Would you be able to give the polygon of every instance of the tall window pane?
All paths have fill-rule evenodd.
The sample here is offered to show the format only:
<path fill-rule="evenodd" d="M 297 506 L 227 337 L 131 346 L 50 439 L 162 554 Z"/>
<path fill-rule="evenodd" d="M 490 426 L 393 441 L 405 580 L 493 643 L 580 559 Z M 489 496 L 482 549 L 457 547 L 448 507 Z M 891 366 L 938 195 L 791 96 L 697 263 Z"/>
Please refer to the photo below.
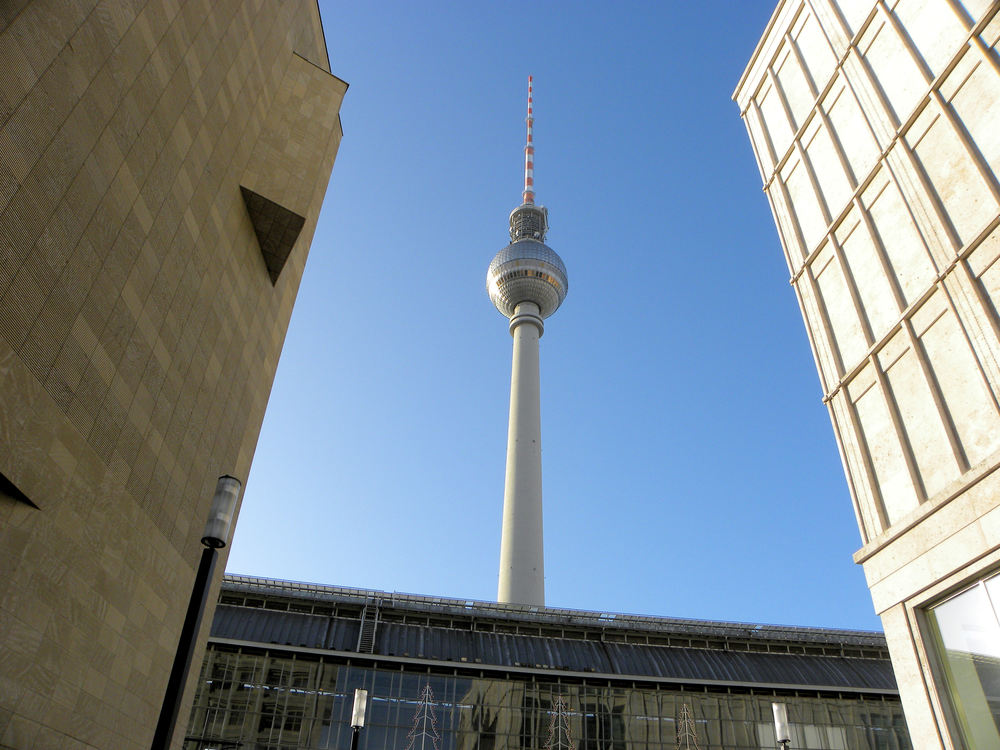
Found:
<path fill-rule="evenodd" d="M 996 596 L 1000 577 L 991 578 L 931 609 L 929 613 L 935 632 L 939 653 L 945 668 L 948 691 L 964 738 L 969 747 L 976 750 L 1000 747 L 1000 622 L 986 587 Z"/>

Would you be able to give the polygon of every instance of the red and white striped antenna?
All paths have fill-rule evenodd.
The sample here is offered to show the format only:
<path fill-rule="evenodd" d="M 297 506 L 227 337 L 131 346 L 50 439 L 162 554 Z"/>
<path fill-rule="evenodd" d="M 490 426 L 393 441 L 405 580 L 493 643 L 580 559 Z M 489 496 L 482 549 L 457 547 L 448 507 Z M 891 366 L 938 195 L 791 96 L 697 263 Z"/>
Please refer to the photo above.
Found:
<path fill-rule="evenodd" d="M 527 116 L 526 120 L 527 126 L 527 139 L 525 149 L 525 166 L 523 200 L 523 204 L 534 204 L 534 193 L 533 170 L 534 153 L 533 140 L 533 111 L 532 82 L 533 78 L 529 74 L 528 83 Z"/>

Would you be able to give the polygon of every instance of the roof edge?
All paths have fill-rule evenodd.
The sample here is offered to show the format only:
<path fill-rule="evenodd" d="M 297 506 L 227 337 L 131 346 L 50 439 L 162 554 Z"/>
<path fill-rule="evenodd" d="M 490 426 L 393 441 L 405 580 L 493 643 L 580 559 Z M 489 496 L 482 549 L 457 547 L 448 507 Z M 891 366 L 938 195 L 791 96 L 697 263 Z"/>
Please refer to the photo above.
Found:
<path fill-rule="evenodd" d="M 769 36 L 789 0 L 779 0 L 750 58 L 731 96 L 732 101 L 737 102 L 737 98 L 741 90 L 745 84 L 750 73 L 762 51 Z"/>
<path fill-rule="evenodd" d="M 706 628 L 739 630 L 749 637 L 755 634 L 773 637 L 783 635 L 792 640 L 808 635 L 834 639 L 840 637 L 867 639 L 871 645 L 885 648 L 884 634 L 879 631 L 840 629 L 683 618 L 622 613 L 612 613 L 586 610 L 500 603 L 491 601 L 435 596 L 320 584 L 226 573 L 223 579 L 223 587 L 247 586 L 290 596 L 312 594 L 371 599 L 386 599 L 395 604 L 404 605 L 408 604 L 438 606 L 464 610 L 470 614 L 493 614 L 497 616 L 566 617 L 590 620 L 587 624 L 592 626 L 681 625 Z"/>

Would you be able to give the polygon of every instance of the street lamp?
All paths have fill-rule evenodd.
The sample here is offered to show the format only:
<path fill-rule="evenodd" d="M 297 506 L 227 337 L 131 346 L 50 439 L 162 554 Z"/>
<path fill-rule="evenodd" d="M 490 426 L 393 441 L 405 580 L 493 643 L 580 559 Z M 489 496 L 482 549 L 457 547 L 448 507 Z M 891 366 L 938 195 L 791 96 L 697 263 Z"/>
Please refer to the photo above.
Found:
<path fill-rule="evenodd" d="M 168 750 L 175 728 L 185 684 L 189 673 L 197 638 L 199 632 L 218 555 L 218 550 L 226 546 L 242 483 L 232 476 L 222 475 L 218 480 L 209 515 L 201 542 L 206 547 L 203 551 L 168 682 L 165 696 L 151 746 L 152 750 Z"/>
<path fill-rule="evenodd" d="M 782 703 L 772 703 L 772 709 L 774 721 L 775 733 L 777 743 L 783 750 L 787 750 L 791 741 L 789 724 L 787 713 L 787 706 Z"/>
<path fill-rule="evenodd" d="M 351 750 L 358 750 L 358 745 L 360 730 L 364 725 L 367 702 L 367 690 L 363 689 L 356 689 L 351 720 L 352 731 Z"/>

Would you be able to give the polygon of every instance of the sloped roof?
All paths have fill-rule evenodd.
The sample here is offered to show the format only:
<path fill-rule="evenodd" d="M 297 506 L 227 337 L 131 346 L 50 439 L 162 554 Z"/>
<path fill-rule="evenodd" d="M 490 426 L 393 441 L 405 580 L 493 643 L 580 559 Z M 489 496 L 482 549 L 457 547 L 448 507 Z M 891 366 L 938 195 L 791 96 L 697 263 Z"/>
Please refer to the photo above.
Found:
<path fill-rule="evenodd" d="M 481 670 L 552 672 L 553 677 L 563 674 L 690 684 L 717 684 L 812 690 L 896 694 L 896 685 L 888 658 L 865 658 L 831 654 L 787 653 L 795 649 L 751 650 L 738 648 L 738 643 L 705 647 L 618 642 L 582 637 L 555 637 L 520 633 L 484 632 L 474 627 L 473 620 L 487 616 L 496 621 L 496 614 L 491 608 L 470 610 L 463 602 L 460 615 L 468 621 L 451 619 L 452 626 L 389 621 L 377 623 L 372 654 L 356 654 L 362 621 L 355 616 L 313 614 L 264 608 L 219 604 L 211 630 L 211 638 L 286 647 L 315 649 L 387 661 L 414 661 Z M 760 639 L 760 627 L 722 622 L 676 621 L 665 618 L 643 618 L 646 628 L 634 628 L 617 619 L 612 630 L 617 634 L 647 632 L 660 619 L 659 632 L 674 632 L 718 638 L 721 632 L 737 633 L 741 639 Z M 860 640 L 872 647 L 885 646 L 880 634 L 800 628 L 773 628 L 781 632 L 783 643 L 853 644 Z M 372 598 L 371 592 L 339 589 L 325 592 L 324 600 L 361 604 L 378 601 L 383 612 L 426 614 L 430 603 Z M 227 580 L 222 591 L 244 590 L 290 598 L 311 599 L 307 593 L 290 591 L 278 581 L 259 586 Z M 529 625 L 539 620 L 536 613 L 521 613 L 520 619 Z M 608 622 L 598 613 L 584 613 L 590 621 L 595 614 L 603 629 Z M 770 642 L 778 640 L 773 630 L 764 639 Z M 447 604 L 438 611 L 455 608 Z"/>

